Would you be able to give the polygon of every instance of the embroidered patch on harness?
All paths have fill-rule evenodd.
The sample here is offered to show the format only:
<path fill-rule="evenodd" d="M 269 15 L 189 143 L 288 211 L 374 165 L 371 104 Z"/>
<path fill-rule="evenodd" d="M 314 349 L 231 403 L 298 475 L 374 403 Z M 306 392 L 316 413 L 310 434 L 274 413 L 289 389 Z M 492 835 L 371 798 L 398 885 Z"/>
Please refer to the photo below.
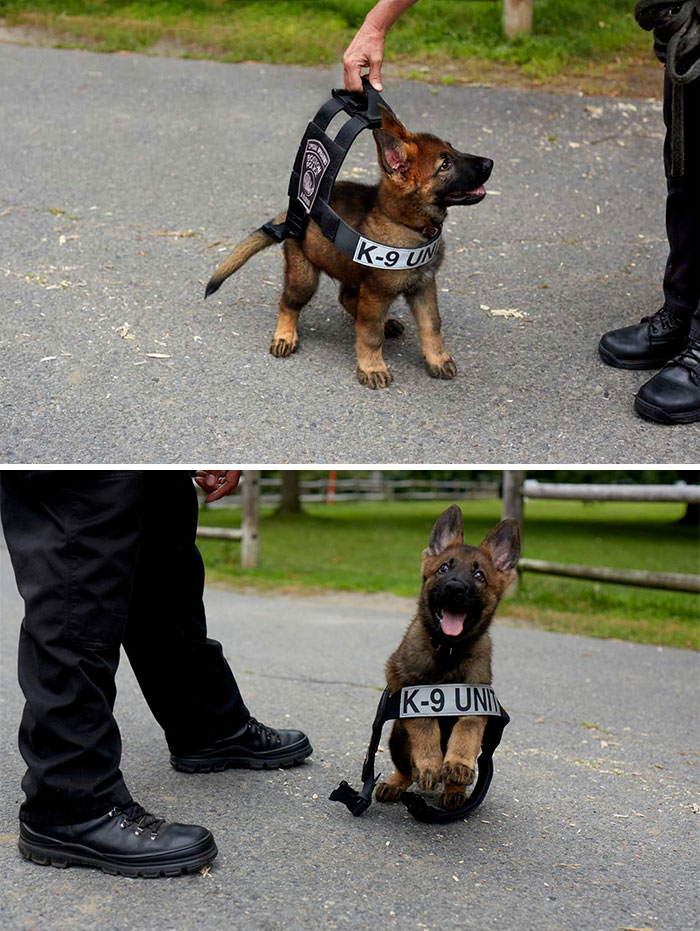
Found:
<path fill-rule="evenodd" d="M 310 212 L 317 195 L 322 179 L 330 163 L 330 157 L 324 146 L 318 140 L 308 139 L 302 161 L 299 184 L 298 197 L 307 213 Z"/>

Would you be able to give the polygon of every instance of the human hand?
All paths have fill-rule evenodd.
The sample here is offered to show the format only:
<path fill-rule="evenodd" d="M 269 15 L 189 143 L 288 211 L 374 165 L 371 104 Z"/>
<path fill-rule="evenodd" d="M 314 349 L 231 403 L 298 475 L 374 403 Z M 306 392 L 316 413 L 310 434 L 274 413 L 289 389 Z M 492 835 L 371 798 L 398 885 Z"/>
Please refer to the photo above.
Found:
<path fill-rule="evenodd" d="M 361 76 L 362 69 L 369 67 L 369 80 L 376 91 L 382 91 L 381 68 L 384 54 L 385 40 L 385 32 L 369 23 L 365 22 L 355 36 L 345 53 L 343 58 L 344 74 L 344 85 L 346 90 L 359 92 L 363 91 Z"/>
<path fill-rule="evenodd" d="M 361 72 L 363 68 L 369 68 L 368 78 L 375 90 L 382 92 L 381 69 L 387 32 L 404 11 L 418 0 L 378 0 L 365 19 L 363 24 L 348 47 L 343 57 L 345 90 L 362 92 Z"/>
<path fill-rule="evenodd" d="M 209 493 L 206 499 L 207 503 L 217 500 L 233 492 L 238 485 L 241 474 L 241 470 L 202 470 L 196 472 L 195 481 L 204 491 Z"/>

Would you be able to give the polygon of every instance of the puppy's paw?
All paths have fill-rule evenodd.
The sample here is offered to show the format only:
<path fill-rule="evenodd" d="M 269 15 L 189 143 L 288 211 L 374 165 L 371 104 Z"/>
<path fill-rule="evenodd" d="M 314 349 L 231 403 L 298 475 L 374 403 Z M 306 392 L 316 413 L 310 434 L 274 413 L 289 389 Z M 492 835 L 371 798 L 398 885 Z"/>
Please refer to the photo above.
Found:
<path fill-rule="evenodd" d="M 378 802 L 395 802 L 399 800 L 406 789 L 402 786 L 392 785 L 387 782 L 379 782 L 375 791 L 375 797 Z"/>
<path fill-rule="evenodd" d="M 453 360 L 449 357 L 437 363 L 431 363 L 426 361 L 426 368 L 429 375 L 435 379 L 449 380 L 453 379 L 457 373 L 457 368 Z"/>
<path fill-rule="evenodd" d="M 414 767 L 412 773 L 413 780 L 422 791 L 431 791 L 436 788 L 440 781 L 440 774 L 438 770 L 428 767 L 421 769 Z"/>
<path fill-rule="evenodd" d="M 393 318 L 386 319 L 384 326 L 384 334 L 386 338 L 393 338 L 401 336 L 406 328 L 403 323 L 397 319 Z"/>
<path fill-rule="evenodd" d="M 467 796 L 463 786 L 451 785 L 446 785 L 440 797 L 439 802 L 440 806 L 445 809 L 452 810 L 460 807 L 466 802 Z"/>
<path fill-rule="evenodd" d="M 456 786 L 464 786 L 471 785 L 474 780 L 475 770 L 467 765 L 456 760 L 445 760 L 442 769 L 441 776 L 441 780 L 446 783 L 448 782 L 452 783 Z"/>
<path fill-rule="evenodd" d="M 270 347 L 270 353 L 274 356 L 280 358 L 289 356 L 298 349 L 299 341 L 298 336 L 296 336 L 290 341 L 289 339 L 281 337 L 273 337 Z"/>
<path fill-rule="evenodd" d="M 358 381 L 369 388 L 374 389 L 388 387 L 392 380 L 392 375 L 388 368 L 372 370 L 366 370 L 362 369 L 358 366 L 356 370 Z"/>

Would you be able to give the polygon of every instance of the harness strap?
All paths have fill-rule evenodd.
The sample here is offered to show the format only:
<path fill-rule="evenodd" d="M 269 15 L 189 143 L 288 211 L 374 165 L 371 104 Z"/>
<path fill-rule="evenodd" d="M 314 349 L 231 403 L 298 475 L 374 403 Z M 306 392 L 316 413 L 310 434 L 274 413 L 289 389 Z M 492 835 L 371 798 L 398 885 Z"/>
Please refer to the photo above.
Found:
<path fill-rule="evenodd" d="M 345 108 L 342 100 L 336 97 L 332 97 L 322 105 L 312 121 L 321 129 L 325 131 L 335 115 Z"/>
<path fill-rule="evenodd" d="M 478 760 L 478 777 L 473 789 L 464 805 L 452 810 L 441 809 L 430 805 L 417 793 L 405 792 L 400 799 L 415 819 L 428 823 L 444 823 L 464 818 L 481 804 L 486 795 L 493 776 L 493 754 L 500 742 L 503 730 L 511 719 L 493 695 L 499 713 L 488 712 L 487 723 Z M 402 717 L 401 705 L 403 690 L 392 695 L 387 687 L 381 695 L 373 725 L 371 737 L 362 770 L 363 789 L 357 792 L 344 779 L 328 798 L 344 803 L 354 816 L 360 816 L 370 807 L 374 790 L 381 774 L 375 774 L 375 758 L 384 724 L 389 720 Z"/>

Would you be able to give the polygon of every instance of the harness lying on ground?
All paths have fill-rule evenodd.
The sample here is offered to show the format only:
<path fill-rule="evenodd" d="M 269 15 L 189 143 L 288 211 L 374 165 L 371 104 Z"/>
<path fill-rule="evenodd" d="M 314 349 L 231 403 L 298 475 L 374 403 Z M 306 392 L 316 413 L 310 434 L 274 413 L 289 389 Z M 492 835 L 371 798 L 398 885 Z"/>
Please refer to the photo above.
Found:
<path fill-rule="evenodd" d="M 309 217 L 318 224 L 323 234 L 341 252 L 357 263 L 372 268 L 401 269 L 419 267 L 431 261 L 437 254 L 441 237 L 441 230 L 416 248 L 397 247 L 368 239 L 348 225 L 330 206 L 331 193 L 337 174 L 354 140 L 363 130 L 380 128 L 382 123 L 381 108 L 394 113 L 367 79 L 363 77 L 364 94 L 334 89 L 331 98 L 323 104 L 308 126 L 298 149 L 288 187 L 289 205 L 285 221 L 279 224 L 268 222 L 261 229 L 280 243 L 286 238 L 303 239 Z M 341 110 L 350 116 L 333 140 L 326 132 L 329 123 Z"/>
<path fill-rule="evenodd" d="M 387 686 L 381 697 L 372 729 L 372 735 L 362 769 L 363 790 L 358 793 L 344 779 L 328 798 L 344 803 L 354 816 L 361 816 L 371 804 L 373 792 L 381 774 L 375 776 L 375 760 L 384 722 L 397 718 L 481 715 L 488 716 L 478 763 L 478 776 L 473 789 L 464 805 L 450 810 L 436 808 L 428 804 L 423 797 L 415 793 L 405 792 L 400 799 L 416 819 L 423 822 L 442 823 L 462 819 L 480 805 L 487 793 L 493 774 L 493 754 L 500 742 L 503 730 L 510 720 L 509 716 L 500 704 L 492 688 L 487 685 L 452 684 L 411 686 L 391 694 Z"/>

